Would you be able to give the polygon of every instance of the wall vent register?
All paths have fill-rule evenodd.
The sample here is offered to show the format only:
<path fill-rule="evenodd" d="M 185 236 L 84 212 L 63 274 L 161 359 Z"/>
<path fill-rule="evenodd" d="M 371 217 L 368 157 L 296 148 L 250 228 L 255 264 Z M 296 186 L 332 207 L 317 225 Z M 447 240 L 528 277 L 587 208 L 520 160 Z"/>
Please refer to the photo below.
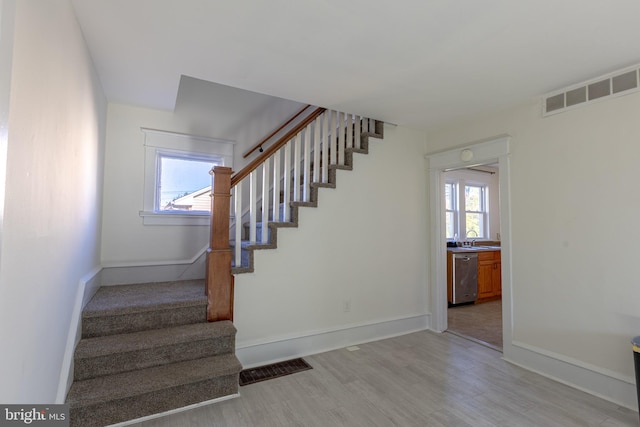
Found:
<path fill-rule="evenodd" d="M 636 92 L 640 89 L 640 65 L 636 65 L 584 82 L 548 94 L 543 97 L 543 116 L 548 116 L 591 103 L 595 101 Z"/>

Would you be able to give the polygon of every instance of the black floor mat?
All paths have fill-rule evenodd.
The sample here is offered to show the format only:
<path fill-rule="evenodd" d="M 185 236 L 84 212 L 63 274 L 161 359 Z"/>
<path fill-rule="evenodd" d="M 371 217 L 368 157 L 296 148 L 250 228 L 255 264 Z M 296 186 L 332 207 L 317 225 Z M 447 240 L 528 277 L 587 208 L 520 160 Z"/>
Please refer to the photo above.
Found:
<path fill-rule="evenodd" d="M 240 386 L 244 386 L 250 384 L 275 378 L 284 376 L 298 372 L 313 369 L 305 360 L 300 358 L 290 360 L 245 370 L 241 371 L 239 382 Z"/>

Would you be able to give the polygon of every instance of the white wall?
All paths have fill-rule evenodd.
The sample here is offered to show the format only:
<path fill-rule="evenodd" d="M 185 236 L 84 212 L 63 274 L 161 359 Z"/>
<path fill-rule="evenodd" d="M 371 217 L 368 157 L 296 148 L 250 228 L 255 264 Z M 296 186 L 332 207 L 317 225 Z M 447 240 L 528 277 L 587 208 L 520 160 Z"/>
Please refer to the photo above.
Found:
<path fill-rule="evenodd" d="M 234 323 L 238 329 L 237 342 L 239 358 L 246 365 L 314 352 L 428 327 L 427 248 L 427 197 L 424 152 L 424 134 L 400 127 L 386 126 L 384 140 L 371 138 L 369 155 L 355 155 L 353 171 L 338 171 L 337 189 L 319 189 L 319 208 L 300 208 L 299 228 L 278 230 L 278 249 L 255 252 L 255 274 L 237 275 L 235 281 L 235 302 Z M 350 301 L 350 312 L 344 313 L 344 301 Z"/>
<path fill-rule="evenodd" d="M 247 149 L 280 125 L 301 108 L 302 104 L 189 78 L 182 77 L 175 112 L 162 111 L 109 103 L 105 172 L 104 209 L 102 244 L 102 263 L 106 266 L 152 263 L 168 263 L 192 259 L 208 244 L 209 226 L 144 226 L 139 215 L 143 205 L 144 165 L 144 152 L 142 127 L 235 141 L 234 152 L 234 170 L 238 170 L 254 157 L 243 159 L 242 155 Z"/>
<path fill-rule="evenodd" d="M 637 118 L 640 107 L 640 94 L 635 94 L 607 100 L 542 119 L 540 100 L 534 100 L 509 110 L 451 124 L 428 135 L 428 152 L 434 152 L 502 134 L 512 135 L 510 168 L 511 182 L 513 347 L 505 348 L 505 356 L 511 360 L 631 407 L 636 407 L 630 338 L 640 334 L 639 290 L 637 269 L 637 252 L 632 243 L 640 239 L 640 229 L 636 226 L 640 203 L 637 193 L 638 171 L 637 160 L 640 156 L 640 122 Z"/>
<path fill-rule="evenodd" d="M 3 225 L 6 175 L 7 159 L 8 131 L 12 64 L 15 14 L 16 0 L 0 0 L 0 260 L 1 256 Z"/>
<path fill-rule="evenodd" d="M 53 403 L 56 396 L 72 313 L 81 278 L 98 266 L 100 261 L 101 183 L 106 115 L 106 104 L 75 16 L 67 0 L 17 1 L 9 120 L 7 173 L 0 275 L 0 379 L 0 401 L 4 403 Z"/>

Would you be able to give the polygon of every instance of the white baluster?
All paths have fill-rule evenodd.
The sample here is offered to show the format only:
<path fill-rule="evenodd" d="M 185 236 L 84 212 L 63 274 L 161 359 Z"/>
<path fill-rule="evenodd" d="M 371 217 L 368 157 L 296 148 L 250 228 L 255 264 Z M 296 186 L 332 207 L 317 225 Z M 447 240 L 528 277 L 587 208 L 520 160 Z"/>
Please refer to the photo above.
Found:
<path fill-rule="evenodd" d="M 311 138 L 312 132 L 311 125 L 309 125 L 300 133 L 304 133 L 303 138 L 304 149 L 303 152 L 304 157 L 303 164 L 304 168 L 303 183 L 303 201 L 310 201 L 310 180 L 311 158 Z"/>
<path fill-rule="evenodd" d="M 291 179 L 291 141 L 286 143 L 284 150 L 284 156 L 283 179 L 283 212 L 284 210 L 283 221 L 286 222 L 290 222 L 290 211 Z"/>
<path fill-rule="evenodd" d="M 300 181 L 301 175 L 300 171 L 301 155 L 301 133 L 298 133 L 295 137 L 294 141 L 293 150 L 293 181 L 294 179 L 293 188 L 293 194 L 292 201 L 300 201 Z"/>
<path fill-rule="evenodd" d="M 250 244 L 256 244 L 256 198 L 257 194 L 256 188 L 257 186 L 256 179 L 257 181 L 255 169 L 249 176 L 250 193 L 249 202 L 250 206 L 249 207 L 250 223 L 249 240 Z"/>
<path fill-rule="evenodd" d="M 336 128 L 336 112 L 331 110 L 329 111 L 330 117 L 329 142 L 330 149 L 332 153 L 331 158 L 331 164 L 339 164 L 337 149 Z"/>
<path fill-rule="evenodd" d="M 345 128 L 347 141 L 346 144 L 347 148 L 352 148 L 354 147 L 353 136 L 353 118 L 352 114 L 347 114 L 346 117 L 346 130 Z"/>
<path fill-rule="evenodd" d="M 338 120 L 336 131 L 338 134 L 338 153 L 339 157 L 338 164 L 343 165 L 345 162 L 345 152 L 344 154 L 345 146 L 345 138 L 344 125 L 345 113 L 339 112 L 337 114 L 337 122 Z"/>
<path fill-rule="evenodd" d="M 313 127 L 314 131 L 313 146 L 313 182 L 320 182 L 321 169 L 320 156 L 321 129 L 322 120 L 319 116 L 314 122 Z"/>
<path fill-rule="evenodd" d="M 280 220 L 280 180 L 280 159 L 282 150 L 278 150 L 273 157 L 273 195 L 272 218 L 273 222 L 279 222 Z"/>
<path fill-rule="evenodd" d="M 235 253 L 234 258 L 236 267 L 241 267 L 241 256 L 242 224 L 242 183 L 240 183 L 235 186 L 234 196 L 235 198 L 234 202 L 235 228 Z"/>
<path fill-rule="evenodd" d="M 262 225 L 261 230 L 261 244 L 268 244 L 268 222 L 269 200 L 269 172 L 270 158 L 265 160 L 262 166 L 262 204 L 261 221 Z"/>
<path fill-rule="evenodd" d="M 329 155 L 329 147 L 330 147 L 328 134 L 329 134 L 328 127 L 329 129 L 329 112 L 325 111 L 322 116 L 322 127 L 321 131 L 322 143 L 321 154 L 322 158 L 321 162 L 322 168 L 322 183 L 328 183 L 328 177 Z"/>
<path fill-rule="evenodd" d="M 362 148 L 361 145 L 361 121 L 363 119 L 359 116 L 355 116 L 354 131 L 354 139 L 355 139 L 354 143 L 355 147 L 359 149 Z"/>

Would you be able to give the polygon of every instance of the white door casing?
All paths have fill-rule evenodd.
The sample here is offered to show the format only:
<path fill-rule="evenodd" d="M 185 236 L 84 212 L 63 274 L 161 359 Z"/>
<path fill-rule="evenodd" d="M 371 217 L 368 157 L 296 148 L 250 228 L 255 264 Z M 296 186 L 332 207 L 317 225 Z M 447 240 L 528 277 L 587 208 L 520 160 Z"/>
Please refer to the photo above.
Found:
<path fill-rule="evenodd" d="M 512 336 L 511 237 L 509 147 L 510 136 L 500 136 L 492 139 L 426 156 L 429 171 L 431 218 L 430 282 L 432 323 L 430 328 L 437 332 L 444 332 L 447 328 L 447 304 L 446 247 L 444 216 L 444 184 L 442 173 L 447 170 L 474 166 L 498 162 L 499 168 L 500 226 L 502 266 L 502 297 L 503 353 L 507 359 L 511 350 Z"/>

